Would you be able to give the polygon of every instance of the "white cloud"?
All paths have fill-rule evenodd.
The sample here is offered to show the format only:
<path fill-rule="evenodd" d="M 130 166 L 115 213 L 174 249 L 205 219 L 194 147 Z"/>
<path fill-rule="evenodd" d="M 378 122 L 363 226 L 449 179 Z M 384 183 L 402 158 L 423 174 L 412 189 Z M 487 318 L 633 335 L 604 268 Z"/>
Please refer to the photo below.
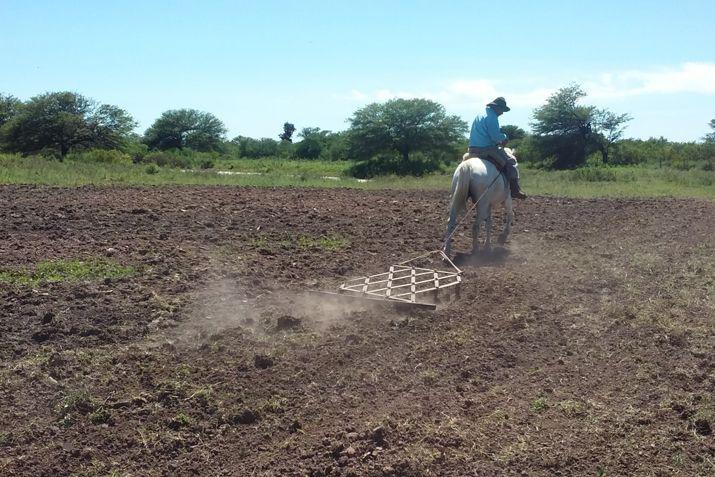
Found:
<path fill-rule="evenodd" d="M 602 74 L 598 80 L 584 83 L 584 87 L 590 97 L 607 99 L 646 95 L 689 93 L 702 94 L 715 94 L 715 64 L 707 63 L 685 63 L 678 68 L 663 69 L 655 71 L 634 70 L 617 73 Z"/>
<path fill-rule="evenodd" d="M 675 68 L 655 70 L 634 70 L 604 73 L 595 78 L 587 79 L 574 77 L 573 81 L 582 84 L 590 99 L 613 99 L 644 95 L 675 94 L 682 93 L 715 94 L 715 64 L 690 62 Z M 432 91 L 395 91 L 388 89 L 380 89 L 373 92 L 365 92 L 354 89 L 347 95 L 341 95 L 343 99 L 360 102 L 383 101 L 396 98 L 425 98 L 434 100 L 443 104 L 449 109 L 459 109 L 489 102 L 497 96 L 504 96 L 510 105 L 522 107 L 535 107 L 541 105 L 558 88 L 566 85 L 561 84 L 550 87 L 539 87 L 528 90 L 511 90 L 499 86 L 499 82 L 484 78 L 475 79 L 455 79 Z"/>
<path fill-rule="evenodd" d="M 430 91 L 410 91 L 406 90 L 396 91 L 389 89 L 380 89 L 373 92 L 368 92 L 353 90 L 347 95 L 340 95 L 341 98 L 359 102 L 367 102 L 376 101 L 381 102 L 397 98 L 425 98 L 439 102 L 449 109 L 471 108 L 476 104 L 483 105 L 500 95 L 506 97 L 509 103 L 518 106 L 534 106 L 542 103 L 555 90 L 544 88 L 540 88 L 524 92 L 511 92 L 500 90 L 496 82 L 486 79 L 458 79 L 445 84 L 442 88 Z"/>

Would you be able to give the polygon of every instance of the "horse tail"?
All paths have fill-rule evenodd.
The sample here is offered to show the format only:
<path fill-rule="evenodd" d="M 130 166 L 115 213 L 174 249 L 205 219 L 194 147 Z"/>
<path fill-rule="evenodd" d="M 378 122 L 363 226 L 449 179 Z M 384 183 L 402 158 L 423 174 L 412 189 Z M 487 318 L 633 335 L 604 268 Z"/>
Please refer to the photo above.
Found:
<path fill-rule="evenodd" d="M 469 193 L 471 174 L 471 169 L 466 161 L 458 165 L 457 173 L 453 179 L 452 184 L 450 209 L 456 214 L 459 214 L 465 208 Z"/>

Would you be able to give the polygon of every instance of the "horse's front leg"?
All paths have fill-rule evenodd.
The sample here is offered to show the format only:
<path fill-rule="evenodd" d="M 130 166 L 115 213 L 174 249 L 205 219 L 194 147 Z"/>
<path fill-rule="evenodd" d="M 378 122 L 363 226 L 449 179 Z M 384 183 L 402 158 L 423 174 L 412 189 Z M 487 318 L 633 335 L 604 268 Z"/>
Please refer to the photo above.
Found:
<path fill-rule="evenodd" d="M 512 198 L 508 197 L 504 204 L 504 206 L 506 213 L 506 223 L 505 221 L 504 229 L 500 235 L 498 241 L 501 244 L 505 244 L 511 231 L 514 213 L 513 215 Z"/>

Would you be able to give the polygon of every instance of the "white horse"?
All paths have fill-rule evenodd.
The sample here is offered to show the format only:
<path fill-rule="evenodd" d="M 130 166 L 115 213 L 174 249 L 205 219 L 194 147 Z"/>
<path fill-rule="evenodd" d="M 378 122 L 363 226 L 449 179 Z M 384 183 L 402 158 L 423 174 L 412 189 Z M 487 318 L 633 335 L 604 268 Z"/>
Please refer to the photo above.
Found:
<path fill-rule="evenodd" d="M 501 178 L 497 167 L 491 162 L 477 158 L 468 158 L 469 154 L 465 154 L 464 159 L 454 172 L 451 188 L 450 214 L 444 250 L 449 257 L 451 249 L 452 236 L 457 223 L 457 217 L 465 208 L 469 197 L 476 202 L 477 213 L 473 228 L 473 247 L 472 252 L 478 252 L 479 246 L 478 238 L 481 221 L 486 221 L 486 232 L 485 249 L 489 250 L 491 247 L 492 207 L 503 203 L 506 214 L 506 222 L 503 230 L 498 239 L 500 244 L 505 243 L 511 230 L 513 215 L 512 201 L 510 189 L 503 175 Z M 512 150 L 505 148 L 506 152 L 513 156 Z"/>

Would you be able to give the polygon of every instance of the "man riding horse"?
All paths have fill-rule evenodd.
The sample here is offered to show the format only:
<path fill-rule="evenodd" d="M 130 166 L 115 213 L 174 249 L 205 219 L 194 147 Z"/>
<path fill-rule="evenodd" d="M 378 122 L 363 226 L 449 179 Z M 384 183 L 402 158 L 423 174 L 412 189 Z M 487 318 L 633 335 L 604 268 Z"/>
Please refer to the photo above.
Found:
<path fill-rule="evenodd" d="M 507 141 L 507 136 L 501 130 L 499 125 L 498 116 L 510 110 L 503 97 L 499 97 L 487 104 L 485 116 L 477 115 L 472 125 L 468 150 L 465 159 L 476 157 L 494 162 L 499 169 L 504 171 L 510 185 L 511 197 L 525 200 L 526 194 L 520 189 L 518 171 L 516 167 L 516 160 L 503 149 Z"/>

